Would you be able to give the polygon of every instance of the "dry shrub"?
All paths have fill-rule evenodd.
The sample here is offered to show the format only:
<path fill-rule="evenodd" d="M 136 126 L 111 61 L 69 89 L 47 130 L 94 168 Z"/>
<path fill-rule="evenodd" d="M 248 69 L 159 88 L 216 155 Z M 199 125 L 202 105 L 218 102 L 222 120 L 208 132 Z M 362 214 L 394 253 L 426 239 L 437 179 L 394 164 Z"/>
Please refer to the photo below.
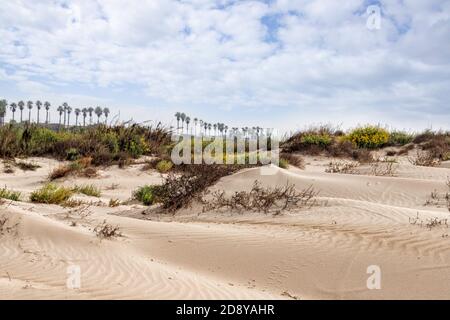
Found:
<path fill-rule="evenodd" d="M 19 161 L 14 163 L 16 164 L 15 165 L 21 169 L 21 170 L 26 171 L 34 171 L 39 168 L 41 168 L 41 166 L 37 164 L 31 162 Z"/>
<path fill-rule="evenodd" d="M 411 164 L 415 165 L 420 166 L 434 167 L 440 165 L 441 161 L 437 158 L 436 158 L 432 152 L 420 150 L 417 150 L 415 157 L 409 157 L 408 160 L 409 160 Z"/>
<path fill-rule="evenodd" d="M 381 158 L 370 164 L 370 173 L 371 175 L 380 176 L 393 176 L 395 175 L 398 168 L 398 165 L 397 165 L 395 160 L 393 160 L 385 158 Z"/>
<path fill-rule="evenodd" d="M 352 152 L 352 158 L 356 161 L 357 161 L 361 163 L 369 163 L 374 161 L 372 154 L 369 149 L 357 149 Z"/>
<path fill-rule="evenodd" d="M 96 236 L 103 239 L 107 239 L 122 236 L 119 226 L 114 226 L 110 224 L 108 224 L 105 219 L 101 224 L 97 225 L 94 229 Z"/>
<path fill-rule="evenodd" d="M 108 206 L 111 207 L 117 207 L 121 205 L 121 201 L 118 199 L 110 199 Z"/>
<path fill-rule="evenodd" d="M 215 183 L 221 178 L 236 172 L 242 168 L 251 167 L 248 165 L 236 165 L 214 164 L 210 165 L 204 164 L 198 165 L 181 165 L 173 167 L 180 173 L 178 174 L 171 172 L 166 176 L 162 185 L 152 186 L 152 193 L 154 197 L 154 202 L 162 204 L 162 208 L 170 212 L 189 206 L 192 200 L 196 198 L 200 198 L 202 194 L 207 188 Z"/>
<path fill-rule="evenodd" d="M 444 218 L 432 217 L 434 218 L 427 218 L 425 221 L 419 217 L 419 213 L 417 213 L 416 217 L 411 218 L 411 216 L 409 219 L 409 223 L 413 225 L 417 225 L 421 227 L 425 227 L 430 230 L 437 227 L 441 226 L 447 228 L 448 228 L 448 219 Z"/>
<path fill-rule="evenodd" d="M 358 174 L 358 172 L 356 169 L 360 166 L 360 162 L 342 161 L 332 161 L 328 164 L 328 168 L 324 172 L 330 173 L 334 173 L 353 174 Z"/>
<path fill-rule="evenodd" d="M 225 191 L 221 190 L 217 191 L 212 194 L 212 200 L 206 202 L 203 211 L 217 210 L 223 208 L 237 212 L 248 211 L 278 214 L 285 210 L 291 210 L 295 208 L 310 208 L 317 204 L 316 197 L 319 193 L 311 186 L 299 192 L 296 192 L 295 185 L 289 184 L 283 187 L 267 188 L 262 187 L 258 181 L 255 181 L 252 188 L 249 192 L 244 191 L 236 192 L 229 198 L 225 197 Z"/>
<path fill-rule="evenodd" d="M 287 160 L 289 164 L 299 168 L 302 169 L 306 168 L 305 167 L 304 158 L 299 155 L 294 154 L 290 153 L 281 153 L 280 156 L 280 160 L 282 159 Z"/>
<path fill-rule="evenodd" d="M 409 151 L 413 150 L 415 147 L 416 146 L 412 143 L 409 143 L 402 147 L 398 150 L 397 155 L 405 155 L 409 153 Z"/>
<path fill-rule="evenodd" d="M 65 165 L 61 165 L 52 171 L 49 175 L 49 180 L 51 181 L 65 177 L 74 174 L 85 177 L 91 178 L 97 176 L 97 170 L 92 166 L 92 158 L 86 157 L 77 160 L 69 164 Z"/>
<path fill-rule="evenodd" d="M 49 175 L 49 180 L 53 181 L 54 180 L 62 178 L 68 176 L 74 170 L 68 165 L 60 165 L 60 166 L 53 170 Z"/>

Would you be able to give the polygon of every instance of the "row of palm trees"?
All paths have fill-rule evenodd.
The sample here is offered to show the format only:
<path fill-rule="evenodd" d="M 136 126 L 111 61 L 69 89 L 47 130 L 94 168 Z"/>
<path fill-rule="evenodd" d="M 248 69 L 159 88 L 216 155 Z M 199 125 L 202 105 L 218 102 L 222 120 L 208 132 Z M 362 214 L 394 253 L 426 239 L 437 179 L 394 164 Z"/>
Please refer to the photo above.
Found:
<path fill-rule="evenodd" d="M 185 133 L 190 134 L 194 134 L 207 135 L 211 136 L 211 130 L 213 130 L 214 136 L 218 135 L 219 133 L 222 135 L 226 135 L 230 127 L 222 123 L 209 123 L 200 119 L 196 118 L 193 119 L 193 128 L 192 125 L 189 131 L 189 126 L 191 122 L 191 118 L 184 113 L 176 112 L 175 115 L 177 122 L 177 128 L 176 132 L 179 134 L 183 134 Z M 180 125 L 180 120 L 181 122 L 181 128 Z M 196 129 L 199 128 L 199 130 Z"/>
<path fill-rule="evenodd" d="M 75 126 L 81 125 L 79 122 L 80 115 L 83 118 L 82 125 L 86 126 L 86 119 L 89 115 L 89 125 L 93 125 L 93 114 L 97 115 L 97 124 L 100 124 L 100 119 L 103 114 L 106 124 L 110 113 L 109 108 L 94 107 L 82 108 L 73 108 L 65 102 L 56 109 L 59 115 L 59 126 L 63 125 L 64 127 L 71 126 L 70 117 L 73 112 L 75 116 Z M 24 101 L 14 102 L 9 104 L 9 108 L 12 114 L 11 122 L 16 122 L 15 118 L 15 114 L 18 110 L 20 113 L 20 123 L 24 122 L 23 112 L 28 108 L 28 122 L 31 123 L 32 108 L 36 107 L 37 114 L 36 121 L 37 125 L 41 123 L 40 119 L 41 109 L 44 108 L 46 113 L 45 116 L 45 124 L 49 124 L 50 118 L 50 110 L 51 104 L 47 101 L 43 103 L 39 100 L 35 102 L 29 100 L 26 104 Z M 0 125 L 3 125 L 6 114 L 8 108 L 8 104 L 6 100 L 0 100 Z"/>
<path fill-rule="evenodd" d="M 203 120 L 196 118 L 193 119 L 194 126 L 189 129 L 189 125 L 191 124 L 191 118 L 184 113 L 176 112 L 175 117 L 177 121 L 177 134 L 189 134 L 211 136 L 215 136 L 219 135 L 225 136 L 229 135 L 236 136 L 241 135 L 245 137 L 257 137 L 261 135 L 265 135 L 270 136 L 273 132 L 269 129 L 265 129 L 258 126 L 254 127 L 241 127 L 243 128 L 235 127 L 229 128 L 228 126 L 222 123 L 209 123 Z"/>

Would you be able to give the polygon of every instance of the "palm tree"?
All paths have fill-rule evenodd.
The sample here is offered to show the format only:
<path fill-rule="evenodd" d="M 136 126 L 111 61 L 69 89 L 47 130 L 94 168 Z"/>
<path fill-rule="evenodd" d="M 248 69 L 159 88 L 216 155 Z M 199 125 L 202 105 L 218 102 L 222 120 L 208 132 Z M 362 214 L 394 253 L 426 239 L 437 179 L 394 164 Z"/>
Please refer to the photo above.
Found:
<path fill-rule="evenodd" d="M 28 101 L 27 103 L 27 107 L 29 110 L 29 123 L 31 123 L 31 111 L 33 107 L 33 103 L 32 101 Z"/>
<path fill-rule="evenodd" d="M 0 100 L 0 126 L 4 124 L 4 117 L 5 119 L 8 104 L 6 100 L 4 99 L 2 100 Z"/>
<path fill-rule="evenodd" d="M 37 102 L 36 100 L 37 114 L 37 124 L 39 124 L 40 116 L 39 118 L 41 108 L 42 106 L 42 102 L 38 100 Z"/>
<path fill-rule="evenodd" d="M 92 125 L 92 118 L 94 110 L 94 109 L 93 107 L 89 107 L 88 110 L 89 115 L 90 119 L 90 125 Z"/>
<path fill-rule="evenodd" d="M 209 136 L 211 136 L 211 131 L 212 125 L 210 122 L 208 125 Z"/>
<path fill-rule="evenodd" d="M 206 122 L 205 121 L 203 125 L 204 127 L 204 134 L 207 135 L 207 133 L 208 123 Z"/>
<path fill-rule="evenodd" d="M 229 129 L 227 125 L 226 124 L 224 128 L 225 136 L 227 136 L 227 133 L 228 129 Z"/>
<path fill-rule="evenodd" d="M 98 105 L 95 109 L 95 114 L 97 115 L 98 119 L 97 124 L 99 124 L 101 115 L 102 115 L 103 111 L 104 110 L 100 107 Z"/>
<path fill-rule="evenodd" d="M 47 100 L 44 104 L 44 105 L 46 112 L 46 124 L 50 123 L 49 122 L 49 110 L 51 105 L 50 104 Z"/>
<path fill-rule="evenodd" d="M 109 108 L 105 107 L 103 110 L 103 113 L 105 117 L 105 123 L 107 126 L 108 115 L 109 117 L 110 112 Z"/>
<path fill-rule="evenodd" d="M 61 126 L 61 119 L 64 112 L 64 108 L 61 106 L 60 105 L 57 109 L 57 110 L 59 114 L 59 129 Z"/>
<path fill-rule="evenodd" d="M 198 118 L 194 118 L 193 122 L 194 120 L 194 135 L 197 135 L 197 130 Z"/>
<path fill-rule="evenodd" d="M 177 132 L 178 134 L 179 126 L 179 122 L 181 117 L 181 113 L 180 112 L 176 112 L 175 115 L 177 122 Z"/>
<path fill-rule="evenodd" d="M 218 135 L 217 134 L 217 130 L 218 126 L 215 122 L 215 124 L 213 124 L 214 132 L 214 136 Z"/>
<path fill-rule="evenodd" d="M 23 101 L 19 101 L 18 104 L 20 112 L 20 121 L 22 124 L 23 120 L 23 112 L 25 104 Z"/>
<path fill-rule="evenodd" d="M 181 130 L 182 134 L 184 130 L 184 124 L 186 116 L 186 115 L 185 113 L 181 113 L 180 117 L 182 122 L 182 128 L 181 126 L 182 132 Z"/>
<path fill-rule="evenodd" d="M 78 126 L 78 119 L 81 112 L 82 111 L 78 108 L 77 107 L 74 111 L 76 117 L 76 121 L 75 126 Z"/>
<path fill-rule="evenodd" d="M 10 109 L 13 115 L 12 116 L 12 121 L 15 122 L 15 113 L 17 109 L 17 104 L 15 103 L 11 103 L 10 105 Z"/>
<path fill-rule="evenodd" d="M 71 108 L 73 107 L 68 106 L 67 109 L 67 126 L 70 126 L 70 115 L 73 109 Z"/>
<path fill-rule="evenodd" d="M 185 120 L 187 128 L 186 129 L 186 133 L 190 134 L 189 133 L 189 124 L 191 120 L 189 116 L 188 117 L 187 116 Z"/>
<path fill-rule="evenodd" d="M 68 109 L 69 105 L 68 107 L 68 103 L 64 102 L 62 105 L 64 114 L 64 128 L 66 125 L 66 113 Z"/>
<path fill-rule="evenodd" d="M 88 113 L 88 109 L 87 108 L 83 108 L 82 110 L 83 118 L 83 127 L 87 126 L 86 125 L 86 118 Z"/>
<path fill-rule="evenodd" d="M 199 120 L 200 130 L 200 136 L 202 134 L 202 130 L 204 123 L 204 121 L 203 120 Z"/>

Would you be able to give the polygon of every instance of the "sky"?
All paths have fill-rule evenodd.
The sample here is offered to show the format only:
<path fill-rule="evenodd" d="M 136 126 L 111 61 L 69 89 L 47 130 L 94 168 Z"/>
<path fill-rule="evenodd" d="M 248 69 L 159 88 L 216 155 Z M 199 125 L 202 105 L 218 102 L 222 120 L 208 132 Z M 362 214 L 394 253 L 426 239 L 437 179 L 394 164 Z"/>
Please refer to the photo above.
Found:
<path fill-rule="evenodd" d="M 174 113 L 179 111 L 208 122 L 223 122 L 231 127 L 258 126 L 286 131 L 321 123 L 330 123 L 345 128 L 370 123 L 408 130 L 450 128 L 450 0 L 391 0 L 379 1 L 357 0 L 280 0 L 252 1 L 220 0 L 46 0 L 2 0 L 0 6 L 0 98 L 12 102 L 32 100 L 50 101 L 54 110 L 65 101 L 74 107 L 102 106 L 110 108 L 112 117 L 139 122 L 150 120 L 175 125 Z M 379 15 L 369 8 L 379 8 Z"/>

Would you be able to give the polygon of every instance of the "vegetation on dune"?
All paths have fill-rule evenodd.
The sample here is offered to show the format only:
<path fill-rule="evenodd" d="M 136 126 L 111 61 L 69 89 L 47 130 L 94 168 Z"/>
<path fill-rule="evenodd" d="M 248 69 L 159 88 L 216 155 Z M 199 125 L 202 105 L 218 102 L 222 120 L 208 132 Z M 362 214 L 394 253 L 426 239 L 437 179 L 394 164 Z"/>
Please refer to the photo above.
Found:
<path fill-rule="evenodd" d="M 93 185 L 82 185 L 80 186 L 76 185 L 76 186 L 72 188 L 72 190 L 74 193 L 78 193 L 93 197 L 100 197 L 101 195 L 101 190 L 97 187 Z"/>
<path fill-rule="evenodd" d="M 379 148 L 386 145 L 388 143 L 390 135 L 386 129 L 381 128 L 377 126 L 371 126 L 367 125 L 369 126 L 360 127 L 353 129 L 347 136 L 348 140 L 355 144 L 358 148 L 365 148 L 372 149 Z"/>
<path fill-rule="evenodd" d="M 10 190 L 5 187 L 1 189 L 0 190 L 0 199 L 6 199 L 14 201 L 19 201 L 21 196 L 21 192 Z"/>
<path fill-rule="evenodd" d="M 41 188 L 31 193 L 30 198 L 30 202 L 49 204 L 62 204 L 70 199 L 74 192 L 69 188 L 63 187 L 59 187 L 50 183 L 45 185 Z"/>
<path fill-rule="evenodd" d="M 57 131 L 35 125 L 26 125 L 22 126 L 12 125 L 7 125 L 0 128 L 0 156 L 9 158 L 23 156 L 50 156 L 60 160 L 68 160 L 73 161 L 83 157 L 91 157 L 93 165 L 106 165 L 130 158 L 136 158 L 148 154 L 160 153 L 163 146 L 171 145 L 170 132 L 160 125 L 153 127 L 143 127 L 138 125 L 109 127 L 102 125 L 91 127 Z"/>

